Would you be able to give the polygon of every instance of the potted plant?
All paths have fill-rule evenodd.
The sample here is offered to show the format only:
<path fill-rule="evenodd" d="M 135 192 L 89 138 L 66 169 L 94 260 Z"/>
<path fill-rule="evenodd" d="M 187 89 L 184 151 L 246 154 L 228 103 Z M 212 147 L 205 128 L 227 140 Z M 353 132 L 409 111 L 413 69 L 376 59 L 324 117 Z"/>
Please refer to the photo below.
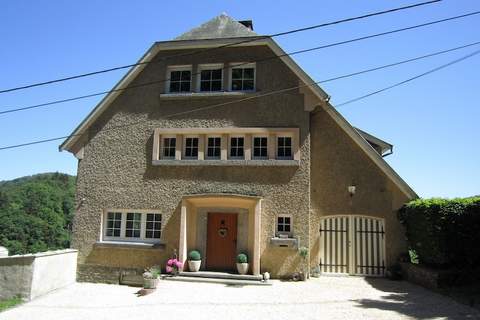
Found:
<path fill-rule="evenodd" d="M 194 272 L 198 272 L 200 268 L 201 264 L 201 256 L 200 252 L 196 250 L 193 250 L 189 252 L 188 259 L 188 263 L 189 271 Z"/>
<path fill-rule="evenodd" d="M 248 256 L 244 253 L 239 253 L 237 257 L 237 261 L 236 265 L 238 273 L 242 275 L 243 275 L 247 274 L 249 266 L 248 261 Z"/>
<path fill-rule="evenodd" d="M 144 289 L 156 289 L 159 279 L 160 273 L 161 275 L 161 270 L 159 266 L 154 266 L 144 270 L 146 271 L 142 274 L 143 278 L 143 285 Z"/>
<path fill-rule="evenodd" d="M 306 247 L 300 247 L 298 250 L 298 252 L 301 258 L 303 259 L 305 265 L 307 262 L 307 256 L 308 258 L 309 249 Z M 302 268 L 304 268 L 304 271 L 300 273 L 300 280 L 304 281 L 308 278 L 308 274 L 306 265 Z"/>

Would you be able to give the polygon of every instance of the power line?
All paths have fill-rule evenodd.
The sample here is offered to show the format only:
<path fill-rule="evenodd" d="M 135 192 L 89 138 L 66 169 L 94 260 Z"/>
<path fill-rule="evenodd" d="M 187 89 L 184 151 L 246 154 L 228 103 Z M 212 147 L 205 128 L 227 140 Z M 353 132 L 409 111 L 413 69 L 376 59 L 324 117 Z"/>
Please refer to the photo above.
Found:
<path fill-rule="evenodd" d="M 435 72 L 465 60 L 474 56 L 480 53 L 480 49 L 467 55 L 455 60 L 437 67 L 425 72 L 397 83 L 369 93 L 353 99 L 344 102 L 336 105 L 335 107 L 338 108 L 358 101 L 383 92 L 389 90 L 407 83 Z"/>
<path fill-rule="evenodd" d="M 463 18 L 475 15 L 480 14 L 480 11 L 465 14 L 442 19 L 407 27 L 392 30 L 351 39 L 310 48 L 273 56 L 240 64 L 239 66 L 254 62 L 261 62 L 273 59 L 319 50 L 369 39 L 401 32 L 411 30 L 436 24 Z M 167 78 L 124 87 L 80 96 L 52 101 L 28 106 L 9 109 L 4 111 L 0 111 L 0 115 L 44 107 L 84 99 L 121 91 L 163 83 L 171 79 Z M 198 75 L 201 73 L 199 72 L 191 74 L 194 75 Z M 226 67 L 222 67 L 221 70 L 227 69 Z"/>
<path fill-rule="evenodd" d="M 181 115 L 202 111 L 228 105 L 281 93 L 291 91 L 305 87 L 309 87 L 323 83 L 332 81 L 381 69 L 421 59 L 433 55 L 429 54 L 423 56 L 402 61 L 353 73 L 315 82 L 282 89 L 252 96 L 237 100 L 212 105 L 167 115 L 162 119 L 166 119 Z M 336 106 L 337 108 L 344 105 L 354 102 L 393 88 L 435 72 L 472 57 L 480 52 L 480 49 L 474 52 L 455 60 L 408 79 L 382 89 L 345 102 Z M 0 151 L 3 150 L 16 148 L 66 139 L 71 137 L 84 135 L 88 133 L 88 130 L 87 132 L 40 140 L 19 144 L 2 147 L 0 147 Z M 145 123 L 145 120 L 135 122 L 106 129 L 102 131 L 109 131 Z"/>
<path fill-rule="evenodd" d="M 219 49 L 256 41 L 262 39 L 276 37 L 315 29 L 334 25 L 372 17 L 418 7 L 435 3 L 442 1 L 443 0 L 433 0 L 424 2 L 390 9 L 366 14 L 334 21 L 282 32 L 276 33 L 271 35 L 254 37 L 251 39 L 244 40 L 237 42 L 216 47 L 203 49 L 187 53 L 184 53 L 168 56 L 158 60 L 141 62 L 110 68 L 100 70 L 52 80 L 25 85 L 6 89 L 0 90 L 0 94 L 15 91 L 62 82 L 85 77 L 101 74 L 151 63 L 157 63 L 176 57 L 193 55 Z"/>

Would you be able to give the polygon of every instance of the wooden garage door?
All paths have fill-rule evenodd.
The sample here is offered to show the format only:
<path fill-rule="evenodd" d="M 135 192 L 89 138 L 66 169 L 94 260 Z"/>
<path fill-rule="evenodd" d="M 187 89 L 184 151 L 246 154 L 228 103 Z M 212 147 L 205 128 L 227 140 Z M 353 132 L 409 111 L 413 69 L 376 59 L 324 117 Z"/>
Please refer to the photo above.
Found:
<path fill-rule="evenodd" d="M 360 275 L 377 276 L 383 276 L 385 272 L 385 232 L 383 219 L 363 216 L 333 216 L 322 218 L 320 222 L 320 268 L 322 273 L 344 273 Z"/>

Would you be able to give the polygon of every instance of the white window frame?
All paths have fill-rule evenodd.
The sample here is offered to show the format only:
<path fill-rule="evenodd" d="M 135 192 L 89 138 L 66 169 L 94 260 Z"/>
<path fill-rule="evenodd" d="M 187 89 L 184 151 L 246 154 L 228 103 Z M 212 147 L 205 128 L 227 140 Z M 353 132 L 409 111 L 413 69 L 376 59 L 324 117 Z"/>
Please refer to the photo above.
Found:
<path fill-rule="evenodd" d="M 232 88 L 232 80 L 233 82 L 232 76 L 232 72 L 234 68 L 253 68 L 254 70 L 253 86 L 253 90 L 236 90 L 233 92 L 255 92 L 257 87 L 256 86 L 256 80 L 257 74 L 256 67 L 256 63 L 238 62 L 234 63 L 231 63 L 229 67 L 229 81 L 228 83 L 229 87 L 229 91 L 233 91 Z"/>
<path fill-rule="evenodd" d="M 264 135 L 258 134 L 256 135 L 252 135 L 251 146 L 251 158 L 255 160 L 265 160 L 269 159 L 269 150 L 268 146 L 269 142 L 269 137 L 268 135 Z M 254 140 L 256 138 L 266 138 L 267 140 L 267 147 L 266 145 L 267 155 L 264 157 L 255 157 L 254 153 L 255 149 Z"/>
<path fill-rule="evenodd" d="M 166 78 L 164 79 L 168 80 L 165 83 L 165 92 L 171 94 L 183 94 L 194 91 L 192 89 L 193 82 L 192 79 L 193 78 L 192 65 L 175 65 L 171 66 L 168 66 L 166 72 Z M 171 72 L 173 72 L 174 71 L 190 71 L 191 75 L 190 82 L 190 91 L 186 92 L 181 92 L 183 91 L 177 92 L 171 92 L 170 89 L 170 82 Z"/>
<path fill-rule="evenodd" d="M 293 216 L 290 214 L 279 214 L 276 216 L 275 227 L 275 232 L 276 236 L 283 235 L 288 235 L 290 238 L 293 234 Z M 278 220 L 280 218 L 290 218 L 290 230 L 289 232 L 285 231 L 279 231 L 279 227 Z M 285 225 L 285 224 L 286 223 L 282 224 Z"/>
<path fill-rule="evenodd" d="M 205 148 L 204 159 L 209 160 L 219 160 L 221 159 L 222 145 L 222 136 L 220 135 L 207 135 L 205 138 Z M 219 145 L 220 155 L 217 157 L 209 157 L 208 154 L 208 139 L 210 138 L 219 138 L 220 140 L 220 147 Z"/>
<path fill-rule="evenodd" d="M 224 91 L 224 64 L 218 63 L 220 64 L 203 64 L 199 65 L 198 64 L 196 81 L 197 89 L 196 91 L 200 93 L 213 93 L 220 92 Z M 221 86 L 220 90 L 216 91 L 201 91 L 201 71 L 208 70 L 215 70 L 220 68 L 221 72 Z"/>
<path fill-rule="evenodd" d="M 164 217 L 162 213 L 157 210 L 137 209 L 105 209 L 102 214 L 102 229 L 101 240 L 104 241 L 134 242 L 151 243 L 158 243 L 162 242 L 163 237 L 164 221 Z M 161 221 L 160 238 L 146 238 L 146 220 L 147 214 L 161 214 Z M 140 237 L 137 238 L 133 237 L 126 237 L 126 222 L 128 213 L 141 213 L 141 222 Z M 121 213 L 121 228 L 119 237 L 109 236 L 106 235 L 107 230 L 108 212 L 117 212 Z"/>
<path fill-rule="evenodd" d="M 294 159 L 294 154 L 295 150 L 294 145 L 295 141 L 294 140 L 294 135 L 291 133 L 277 133 L 275 136 L 275 151 L 276 159 L 281 160 L 290 160 Z M 291 157 L 279 156 L 279 148 L 278 139 L 280 138 L 284 138 L 287 137 L 291 139 Z"/>
<path fill-rule="evenodd" d="M 164 150 L 165 146 L 164 143 L 164 139 L 170 139 L 175 138 L 176 143 L 175 146 L 175 150 L 178 146 L 178 143 L 176 135 L 161 135 L 160 148 L 160 159 L 170 160 L 175 159 L 175 151 L 173 156 L 167 157 L 164 154 Z"/>
<path fill-rule="evenodd" d="M 183 136 L 182 153 L 182 159 L 189 160 L 198 160 L 198 156 L 200 149 L 200 136 L 198 135 L 185 135 Z M 197 138 L 198 143 L 197 144 L 197 157 L 186 156 L 186 151 L 187 147 L 186 140 L 188 138 Z"/>
<path fill-rule="evenodd" d="M 233 160 L 244 160 L 245 158 L 245 135 L 239 134 L 228 135 L 228 143 L 227 158 Z M 240 156 L 231 156 L 231 139 L 234 138 L 243 138 L 243 156 L 239 157 Z"/>

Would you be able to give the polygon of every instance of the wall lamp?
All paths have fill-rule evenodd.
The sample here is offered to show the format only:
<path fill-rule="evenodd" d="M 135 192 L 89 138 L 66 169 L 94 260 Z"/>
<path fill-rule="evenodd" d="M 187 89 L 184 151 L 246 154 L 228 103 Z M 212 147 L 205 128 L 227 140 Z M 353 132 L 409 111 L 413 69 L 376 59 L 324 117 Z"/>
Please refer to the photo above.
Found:
<path fill-rule="evenodd" d="M 351 185 L 347 187 L 349 193 L 352 198 L 356 192 L 356 185 Z"/>

